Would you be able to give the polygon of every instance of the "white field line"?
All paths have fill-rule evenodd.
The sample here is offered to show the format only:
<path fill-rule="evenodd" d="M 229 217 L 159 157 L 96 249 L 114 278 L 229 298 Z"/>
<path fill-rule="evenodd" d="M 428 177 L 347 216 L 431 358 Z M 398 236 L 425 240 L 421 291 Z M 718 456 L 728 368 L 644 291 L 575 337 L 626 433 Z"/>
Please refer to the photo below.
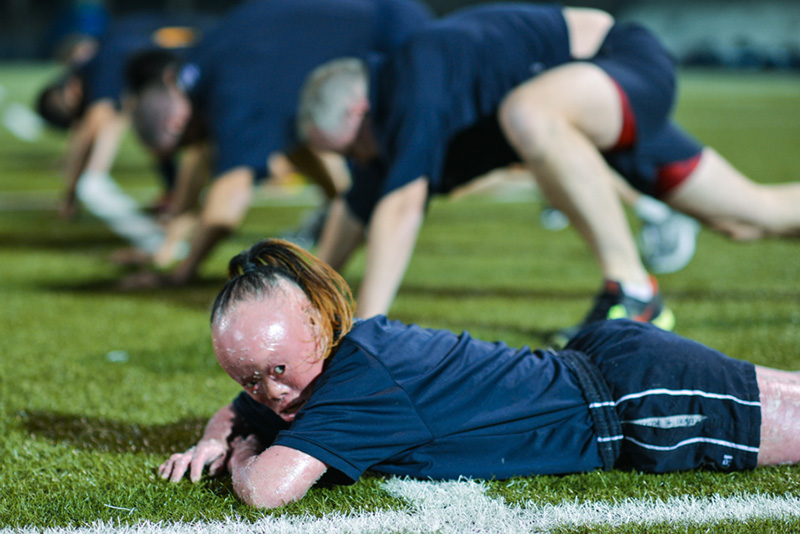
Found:
<path fill-rule="evenodd" d="M 409 501 L 410 510 L 351 514 L 334 514 L 319 519 L 305 516 L 265 518 L 251 524 L 234 519 L 220 522 L 201 522 L 172 524 L 143 522 L 133 526 L 123 526 L 116 521 L 98 522 L 88 527 L 64 529 L 19 529 L 12 531 L 21 534 L 40 532 L 51 534 L 184 534 L 199 532 L 218 534 L 262 533 L 289 534 L 331 534 L 345 532 L 355 534 L 386 533 L 451 533 L 476 532 L 489 534 L 528 533 L 546 533 L 558 528 L 597 526 L 617 527 L 629 524 L 645 526 L 663 523 L 683 526 L 709 524 L 727 520 L 744 521 L 762 519 L 800 519 L 800 499 L 792 497 L 774 497 L 762 495 L 705 498 L 681 497 L 660 501 L 644 501 L 631 499 L 615 503 L 570 503 L 541 506 L 530 502 L 524 507 L 507 505 L 503 500 L 486 497 L 484 484 L 466 479 L 449 482 L 423 482 L 392 477 L 384 483 L 384 488 L 391 494 Z M 120 503 L 106 505 L 120 511 L 120 521 L 134 511 Z M 10 534 L 12 530 L 0 530 L 4 534 Z"/>

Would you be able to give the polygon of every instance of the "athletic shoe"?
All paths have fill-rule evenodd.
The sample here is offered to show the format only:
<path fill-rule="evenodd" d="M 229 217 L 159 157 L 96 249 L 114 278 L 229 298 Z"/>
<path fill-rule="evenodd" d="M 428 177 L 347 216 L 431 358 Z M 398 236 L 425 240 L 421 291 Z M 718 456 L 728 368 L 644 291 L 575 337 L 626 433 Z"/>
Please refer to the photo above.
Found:
<path fill-rule="evenodd" d="M 603 291 L 595 298 L 594 305 L 581 324 L 556 332 L 549 340 L 549 344 L 560 349 L 585 326 L 598 321 L 624 318 L 644 322 L 649 322 L 665 330 L 671 331 L 675 324 L 675 318 L 673 312 L 665 306 L 654 277 L 650 278 L 655 292 L 653 298 L 647 301 L 642 301 L 624 293 L 620 284 L 614 281 L 606 281 Z"/>
<path fill-rule="evenodd" d="M 694 219 L 681 213 L 667 209 L 663 216 L 653 217 L 643 217 L 641 211 L 637 210 L 644 223 L 637 237 L 637 242 L 642 260 L 651 272 L 660 274 L 677 272 L 685 267 L 692 259 L 696 250 L 696 242 L 700 229 L 700 224 Z"/>

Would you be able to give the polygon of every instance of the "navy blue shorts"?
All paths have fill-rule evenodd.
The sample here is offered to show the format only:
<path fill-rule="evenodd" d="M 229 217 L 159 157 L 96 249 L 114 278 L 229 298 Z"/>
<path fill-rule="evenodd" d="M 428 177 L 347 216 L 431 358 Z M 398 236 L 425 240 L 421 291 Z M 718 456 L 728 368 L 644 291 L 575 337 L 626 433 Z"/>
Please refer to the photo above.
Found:
<path fill-rule="evenodd" d="M 701 344 L 659 329 L 649 324 L 623 320 L 597 322 L 582 330 L 566 348 L 582 352 L 597 366 L 608 387 L 622 430 L 620 452 L 614 467 L 659 473 L 704 468 L 726 471 L 751 469 L 755 467 L 760 443 L 761 408 L 754 364 L 734 359 Z"/>
<path fill-rule="evenodd" d="M 590 62 L 600 67 L 617 83 L 623 104 L 624 132 L 628 132 L 630 136 L 613 149 L 604 153 L 605 160 L 635 188 L 654 197 L 663 196 L 687 178 L 698 162 L 702 147 L 700 143 L 670 120 L 676 92 L 675 66 L 673 57 L 647 29 L 635 24 L 617 24 L 610 31 L 597 55 Z"/>

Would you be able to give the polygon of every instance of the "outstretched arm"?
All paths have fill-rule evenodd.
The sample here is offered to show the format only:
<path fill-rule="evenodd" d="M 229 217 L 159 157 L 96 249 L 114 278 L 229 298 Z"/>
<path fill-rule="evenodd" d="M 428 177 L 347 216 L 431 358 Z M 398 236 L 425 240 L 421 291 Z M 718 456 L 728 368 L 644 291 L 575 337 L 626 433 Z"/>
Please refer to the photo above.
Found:
<path fill-rule="evenodd" d="M 198 221 L 197 209 L 199 201 L 199 196 L 208 179 L 208 171 L 210 159 L 210 149 L 205 142 L 191 145 L 186 148 L 180 158 L 173 195 L 163 217 L 166 223 L 165 230 L 165 238 L 162 245 L 152 258 L 153 264 L 160 269 L 167 268 L 179 259 L 180 253 L 180 246 L 195 228 Z"/>
<path fill-rule="evenodd" d="M 379 314 L 387 313 L 401 282 L 412 255 L 423 219 L 428 189 L 427 178 L 421 177 L 384 197 L 377 205 L 371 219 L 368 231 L 365 274 L 359 292 L 357 308 L 357 316 L 366 318 Z"/>
<path fill-rule="evenodd" d="M 128 123 L 127 118 L 116 110 L 110 101 L 102 100 L 93 104 L 71 134 L 64 164 L 65 188 L 61 210 L 62 216 L 69 217 L 73 215 L 76 207 L 76 189 L 78 181 L 85 172 L 91 172 L 107 174 L 110 170 L 118 150 L 119 145 Z"/>
<path fill-rule="evenodd" d="M 199 226 L 191 243 L 189 254 L 176 268 L 170 276 L 169 281 L 174 284 L 181 285 L 190 281 L 195 275 L 200 265 L 216 246 L 221 241 L 239 227 L 251 205 L 253 196 L 254 171 L 249 167 L 237 167 L 216 178 L 209 189 L 201 216 Z"/>
<path fill-rule="evenodd" d="M 245 439 L 237 438 L 233 444 L 233 450 L 228 466 L 232 476 L 233 488 L 239 498 L 248 505 L 261 508 L 274 508 L 302 498 L 325 472 L 328 468 L 324 463 L 309 455 L 295 449 L 281 446 L 272 446 L 265 450 L 252 434 Z"/>

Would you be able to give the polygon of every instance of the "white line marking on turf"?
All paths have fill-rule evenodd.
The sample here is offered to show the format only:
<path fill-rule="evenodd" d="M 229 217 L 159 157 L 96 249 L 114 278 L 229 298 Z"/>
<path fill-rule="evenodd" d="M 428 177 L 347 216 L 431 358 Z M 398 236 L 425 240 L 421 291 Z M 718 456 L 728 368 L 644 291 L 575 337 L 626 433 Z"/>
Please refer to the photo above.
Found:
<path fill-rule="evenodd" d="M 234 518 L 219 522 L 200 522 L 172 524 L 145 522 L 126 527 L 117 521 L 99 522 L 87 527 L 77 528 L 0 530 L 4 534 L 13 532 L 23 534 L 38 532 L 53 534 L 192 534 L 199 531 L 216 534 L 264 533 L 277 534 L 330 534 L 343 532 L 361 534 L 390 532 L 445 533 L 478 532 L 492 534 L 551 532 L 555 529 L 594 526 L 618 527 L 629 524 L 646 526 L 664 523 L 683 526 L 709 524 L 725 521 L 744 521 L 762 519 L 788 520 L 800 518 L 800 499 L 793 497 L 777 497 L 762 495 L 743 495 L 730 497 L 697 498 L 689 496 L 672 498 L 665 501 L 643 501 L 631 499 L 615 503 L 594 502 L 551 505 L 527 503 L 525 507 L 507 505 L 503 500 L 486 497 L 486 484 L 465 479 L 448 482 L 425 482 L 391 477 L 383 485 L 390 494 L 410 502 L 410 510 L 352 514 L 348 513 L 332 514 L 319 519 L 306 516 L 267 517 L 254 523 L 242 522 Z"/>

